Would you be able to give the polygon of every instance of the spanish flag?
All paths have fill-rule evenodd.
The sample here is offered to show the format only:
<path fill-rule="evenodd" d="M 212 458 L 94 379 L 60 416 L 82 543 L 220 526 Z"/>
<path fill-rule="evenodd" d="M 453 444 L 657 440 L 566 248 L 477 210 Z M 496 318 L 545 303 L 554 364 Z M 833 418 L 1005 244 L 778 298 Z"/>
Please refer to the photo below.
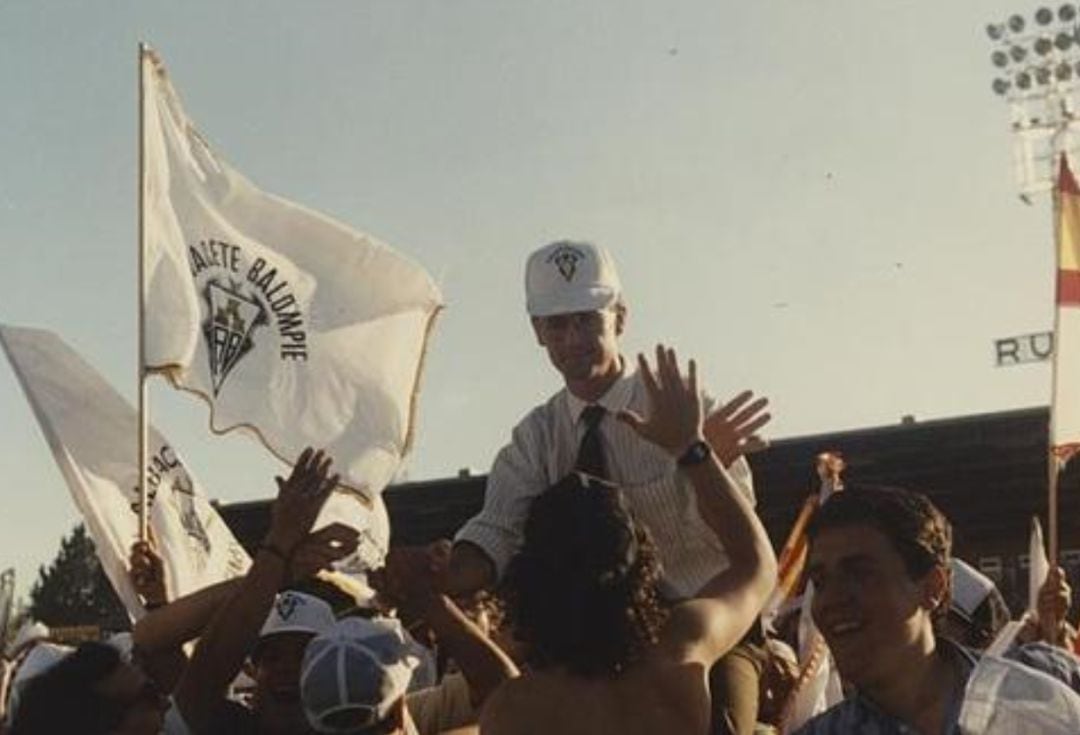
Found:
<path fill-rule="evenodd" d="M 1080 189 L 1069 167 L 1066 157 L 1062 154 L 1058 181 L 1055 191 L 1057 262 L 1053 378 L 1050 440 L 1052 453 L 1063 465 L 1080 450 Z"/>

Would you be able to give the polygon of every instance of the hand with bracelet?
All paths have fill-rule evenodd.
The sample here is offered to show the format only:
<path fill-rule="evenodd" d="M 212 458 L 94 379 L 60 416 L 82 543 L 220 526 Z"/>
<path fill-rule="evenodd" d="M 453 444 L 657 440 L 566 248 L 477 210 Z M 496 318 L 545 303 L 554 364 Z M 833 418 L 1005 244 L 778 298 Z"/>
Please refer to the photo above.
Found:
<path fill-rule="evenodd" d="M 292 579 L 310 575 L 334 561 L 348 555 L 356 546 L 358 535 L 355 530 L 337 522 L 312 534 L 310 530 L 327 498 L 339 481 L 339 474 L 329 475 L 331 459 L 322 452 L 307 448 L 299 457 L 288 479 L 275 478 L 279 492 L 271 513 L 270 529 L 259 549 L 280 559 Z"/>

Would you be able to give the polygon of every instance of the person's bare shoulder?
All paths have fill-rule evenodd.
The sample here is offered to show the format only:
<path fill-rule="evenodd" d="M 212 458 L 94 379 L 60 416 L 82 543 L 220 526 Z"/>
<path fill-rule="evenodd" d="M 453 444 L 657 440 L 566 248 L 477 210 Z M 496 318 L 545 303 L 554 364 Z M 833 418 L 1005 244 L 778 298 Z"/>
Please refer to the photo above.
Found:
<path fill-rule="evenodd" d="M 535 698 L 530 693 L 533 689 L 531 676 L 526 675 L 504 682 L 490 695 L 484 704 L 480 717 L 480 729 L 486 735 L 524 735 L 530 732 L 530 712 Z"/>

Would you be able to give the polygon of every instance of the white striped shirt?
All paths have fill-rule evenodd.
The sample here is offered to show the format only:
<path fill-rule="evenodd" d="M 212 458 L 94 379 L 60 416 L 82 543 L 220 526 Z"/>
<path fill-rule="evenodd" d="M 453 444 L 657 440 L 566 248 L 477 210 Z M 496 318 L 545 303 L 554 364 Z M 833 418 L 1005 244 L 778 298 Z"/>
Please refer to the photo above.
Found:
<path fill-rule="evenodd" d="M 648 413 L 648 393 L 636 370 L 627 370 L 597 402 L 609 412 L 599 424 L 610 480 L 621 487 L 636 518 L 649 528 L 660 554 L 664 571 L 664 595 L 672 599 L 690 598 L 729 564 L 726 552 L 698 513 L 694 490 L 666 451 L 639 436 L 614 416 L 621 410 L 632 410 L 644 416 Z M 524 525 L 532 499 L 568 474 L 573 468 L 585 426 L 580 414 L 588 404 L 564 389 L 533 410 L 514 429 L 511 442 L 500 451 L 488 476 L 483 509 L 462 527 L 455 539 L 478 545 L 493 561 L 499 578 L 521 546 Z M 745 459 L 739 458 L 728 470 L 728 481 L 754 502 L 751 473 Z M 706 416 L 714 407 L 713 401 L 705 397 Z"/>

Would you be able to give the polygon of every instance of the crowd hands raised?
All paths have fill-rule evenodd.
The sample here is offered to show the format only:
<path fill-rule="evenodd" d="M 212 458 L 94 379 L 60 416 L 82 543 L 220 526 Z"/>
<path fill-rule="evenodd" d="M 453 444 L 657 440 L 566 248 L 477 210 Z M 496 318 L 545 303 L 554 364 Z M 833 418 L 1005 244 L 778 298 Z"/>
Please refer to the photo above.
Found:
<path fill-rule="evenodd" d="M 648 411 L 621 410 L 614 419 L 664 454 L 725 559 L 693 595 L 676 594 L 664 581 L 666 555 L 617 483 L 572 471 L 528 503 L 516 554 L 502 571 L 467 540 L 390 550 L 385 567 L 368 575 L 374 596 L 326 571 L 357 548 L 358 533 L 341 523 L 311 530 L 337 478 L 325 453 L 306 449 L 279 485 L 269 529 L 245 576 L 167 601 L 164 568 L 150 541 L 131 548 L 131 581 L 147 607 L 125 643 L 85 643 L 20 684 L 6 723 L 10 735 L 66 733 L 466 733 L 754 733 L 795 731 L 793 705 L 812 673 L 794 652 L 798 612 L 761 634 L 759 618 L 777 582 L 777 565 L 768 537 L 731 469 L 747 452 L 761 447 L 757 432 L 769 421 L 765 403 L 748 392 L 713 410 L 706 410 L 692 359 L 683 370 L 673 349 L 659 345 L 652 361 L 640 356 L 638 370 L 648 396 Z M 813 618 L 834 662 L 842 695 L 829 711 L 798 723 L 799 733 L 1076 732 L 1080 665 L 1070 652 L 1076 633 L 1066 619 L 1071 594 L 1061 569 L 1052 569 L 1026 625 L 1003 656 L 979 656 L 1009 618 L 992 585 L 976 580 L 982 596 L 949 594 L 959 576 L 979 573 L 950 559 L 950 524 L 924 496 L 896 489 L 849 488 L 826 501 L 810 523 L 808 562 Z M 719 706 L 724 671 L 750 671 L 753 704 Z M 973 723 L 965 700 L 980 697 L 1001 712 Z M 977 678 L 984 661 L 992 661 L 997 690 Z M 1037 705 L 1016 698 L 1030 691 Z"/>
<path fill-rule="evenodd" d="M 131 551 L 131 579 L 149 611 L 134 627 L 129 648 L 87 643 L 22 688 L 11 732 L 344 732 L 414 732 L 434 732 L 481 726 L 484 732 L 721 732 L 736 726 L 713 719 L 706 673 L 751 628 L 775 582 L 775 561 L 760 523 L 724 470 L 750 447 L 769 416 L 746 392 L 705 418 L 693 360 L 684 380 L 673 351 L 660 347 L 654 370 L 643 357 L 639 365 L 651 402 L 648 416 L 624 411 L 617 418 L 676 459 L 702 441 L 713 451 L 686 468 L 701 514 L 725 547 L 731 564 L 689 600 L 665 601 L 660 590 L 660 555 L 614 485 L 573 474 L 550 489 L 531 509 L 521 549 L 500 589 L 511 609 L 509 628 L 494 636 L 483 615 L 468 616 L 447 594 L 464 586 L 453 575 L 450 541 L 391 551 L 385 568 L 370 575 L 379 597 L 369 610 L 329 582 L 311 585 L 311 576 L 356 550 L 357 531 L 337 523 L 312 533 L 311 526 L 336 480 L 323 453 L 305 450 L 287 481 L 279 478 L 271 525 L 247 575 L 167 604 L 163 565 L 149 542 L 137 542 Z M 934 657 L 939 633 L 974 648 L 987 645 L 1005 619 L 992 592 L 966 613 L 948 602 L 948 556 L 947 522 L 919 495 L 873 490 L 867 503 L 846 503 L 851 493 L 812 527 L 810 576 L 817 589 L 813 613 L 850 689 L 859 693 L 844 703 L 875 703 L 881 717 L 910 723 L 922 732 L 940 732 L 951 702 L 933 692 L 955 692 L 966 659 Z M 1053 568 L 1013 651 L 1019 661 L 1031 643 L 1053 650 L 1051 665 L 1068 684 L 1080 685 L 1069 649 L 1075 634 L 1065 619 L 1070 593 L 1062 570 Z M 781 724 L 799 673 L 799 662 L 774 638 L 759 663 L 760 727 Z M 442 681 L 434 687 L 408 692 L 424 656 L 423 643 L 438 651 Z M 850 705 L 833 726 L 820 718 L 807 725 L 811 732 L 879 727 Z M 466 597 L 473 614 L 501 609 L 489 592 Z M 915 602 L 915 616 L 895 615 L 899 603 Z M 249 680 L 247 695 L 236 695 L 236 682 Z M 182 644 L 198 639 L 190 662 Z M 878 651 L 872 646 L 899 632 Z"/>

